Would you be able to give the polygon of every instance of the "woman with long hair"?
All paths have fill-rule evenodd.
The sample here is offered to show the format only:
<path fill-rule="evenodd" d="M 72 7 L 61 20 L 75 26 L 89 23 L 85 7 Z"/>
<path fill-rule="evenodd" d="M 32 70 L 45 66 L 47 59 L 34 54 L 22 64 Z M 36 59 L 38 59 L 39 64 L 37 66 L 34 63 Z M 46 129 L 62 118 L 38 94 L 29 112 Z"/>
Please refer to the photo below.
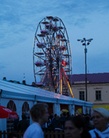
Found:
<path fill-rule="evenodd" d="M 66 122 L 65 120 L 64 129 L 64 134 L 65 138 L 91 138 L 87 128 L 86 127 L 85 121 L 83 117 L 79 115 L 80 116 L 75 116 L 67 118 Z"/>

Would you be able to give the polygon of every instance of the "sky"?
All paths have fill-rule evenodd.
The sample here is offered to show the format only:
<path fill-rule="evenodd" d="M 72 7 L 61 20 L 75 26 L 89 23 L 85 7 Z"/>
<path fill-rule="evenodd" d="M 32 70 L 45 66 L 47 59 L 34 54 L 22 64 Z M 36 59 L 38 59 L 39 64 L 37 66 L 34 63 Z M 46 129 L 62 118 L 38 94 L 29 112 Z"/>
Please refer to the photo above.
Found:
<path fill-rule="evenodd" d="M 31 84 L 34 80 L 33 69 L 33 54 L 34 38 L 37 26 L 40 21 L 47 16 L 55 16 L 60 18 L 63 22 L 67 30 L 70 42 L 70 47 L 72 54 L 72 74 L 83 74 L 85 69 L 84 60 L 85 55 L 84 52 L 84 47 L 81 43 L 76 40 L 79 39 L 87 38 L 85 39 L 93 38 L 93 41 L 87 47 L 87 67 L 88 73 L 98 73 L 109 72 L 109 41 L 109 0 L 65 0 L 67 1 L 59 0 L 19 0 L 21 1 L 15 0 L 0 0 L 0 79 L 4 79 L 2 78 L 5 77 L 9 80 L 16 80 L 22 82 L 23 78 L 26 80 L 27 84 Z"/>

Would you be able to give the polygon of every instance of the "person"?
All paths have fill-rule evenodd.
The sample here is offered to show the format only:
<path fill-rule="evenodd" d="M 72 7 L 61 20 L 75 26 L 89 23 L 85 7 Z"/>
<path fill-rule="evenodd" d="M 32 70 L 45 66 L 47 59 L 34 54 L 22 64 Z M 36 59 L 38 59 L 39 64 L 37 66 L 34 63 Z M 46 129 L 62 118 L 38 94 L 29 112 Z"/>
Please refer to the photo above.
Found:
<path fill-rule="evenodd" d="M 73 116 L 66 119 L 68 120 L 65 120 L 64 129 L 64 134 L 65 138 L 91 138 L 89 133 L 87 129 L 85 127 L 85 122 L 83 117 L 79 115 L 77 116 Z"/>
<path fill-rule="evenodd" d="M 93 120 L 94 129 L 90 130 L 89 132 L 91 136 L 91 138 L 109 138 L 109 126 L 108 128 L 109 122 L 109 111 L 107 109 L 103 108 L 95 108 L 92 113 L 92 122 Z"/>
<path fill-rule="evenodd" d="M 26 130 L 30 124 L 28 120 L 27 119 L 26 115 L 24 114 L 22 114 L 22 120 L 19 121 L 17 127 L 17 131 L 23 134 Z"/>
<path fill-rule="evenodd" d="M 18 132 L 18 129 L 19 117 L 18 118 L 14 120 L 13 125 L 12 124 L 13 130 L 14 132 Z"/>
<path fill-rule="evenodd" d="M 34 105 L 33 105 L 32 109 L 31 107 L 30 113 L 33 123 L 28 127 L 23 136 L 23 138 L 44 138 L 44 133 L 41 126 L 46 122 L 48 121 L 49 114 L 48 111 L 48 105 L 45 103 L 38 103 Z"/>
<path fill-rule="evenodd" d="M 10 133 L 8 136 L 8 138 L 18 138 L 17 134 L 13 133 Z"/>

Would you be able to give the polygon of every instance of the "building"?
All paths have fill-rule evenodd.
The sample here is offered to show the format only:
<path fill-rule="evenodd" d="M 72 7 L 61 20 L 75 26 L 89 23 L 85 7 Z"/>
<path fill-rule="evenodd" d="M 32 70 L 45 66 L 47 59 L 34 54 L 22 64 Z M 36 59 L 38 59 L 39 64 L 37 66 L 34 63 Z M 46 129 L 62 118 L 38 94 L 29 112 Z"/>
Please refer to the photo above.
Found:
<path fill-rule="evenodd" d="M 64 109 L 68 109 L 71 115 L 77 113 L 80 108 L 84 114 L 92 112 L 91 111 L 91 109 L 93 105 L 91 102 L 88 102 L 67 96 L 66 96 L 59 94 L 35 87 L 17 83 L 6 81 L 8 80 L 0 80 L 0 105 L 7 107 L 14 111 L 16 111 L 19 116 L 20 120 L 21 118 L 22 113 L 24 113 L 29 116 L 29 110 L 35 103 L 44 102 L 48 103 L 49 107 L 49 113 L 51 113 L 59 115 L 61 114 L 61 110 Z M 0 119 L 0 130 L 6 130 L 7 127 L 8 131 L 12 126 L 13 120 L 12 121 L 5 119 Z M 12 123 L 9 125 L 8 121 Z M 3 124 L 5 125 L 2 125 Z"/>
<path fill-rule="evenodd" d="M 88 72 L 87 77 L 87 100 L 88 102 L 92 102 L 94 105 L 94 107 L 104 107 L 108 109 L 109 109 L 109 73 L 97 73 L 89 74 Z M 85 74 L 74 74 L 76 75 L 72 75 L 71 82 L 74 95 L 75 98 L 83 100 L 86 100 L 85 85 Z"/>

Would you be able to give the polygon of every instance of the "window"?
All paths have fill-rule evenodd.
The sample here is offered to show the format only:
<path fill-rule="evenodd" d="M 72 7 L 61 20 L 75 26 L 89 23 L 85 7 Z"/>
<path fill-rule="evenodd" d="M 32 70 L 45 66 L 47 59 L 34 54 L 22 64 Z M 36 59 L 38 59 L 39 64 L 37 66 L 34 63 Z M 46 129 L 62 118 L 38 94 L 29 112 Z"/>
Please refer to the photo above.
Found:
<path fill-rule="evenodd" d="M 22 108 L 22 113 L 26 113 L 29 112 L 29 104 L 26 102 L 24 102 Z"/>
<path fill-rule="evenodd" d="M 85 100 L 84 93 L 84 91 L 79 91 L 79 99 L 81 100 Z"/>
<path fill-rule="evenodd" d="M 101 90 L 96 90 L 95 92 L 95 96 L 96 100 L 100 101 L 101 99 Z"/>
<path fill-rule="evenodd" d="M 13 100 L 10 100 L 7 105 L 7 108 L 11 109 L 12 111 L 16 111 L 16 106 Z"/>
<path fill-rule="evenodd" d="M 30 115 L 29 110 L 29 106 L 28 102 L 24 102 L 22 108 L 22 114 L 26 114 L 25 115 L 30 122 Z"/>
<path fill-rule="evenodd" d="M 14 129 L 14 124 L 13 126 L 14 122 L 14 119 L 10 118 L 8 118 L 7 121 L 7 131 L 13 131 Z M 12 111 L 16 111 L 16 106 L 13 100 L 10 100 L 7 104 L 7 108 L 11 109 Z"/>

